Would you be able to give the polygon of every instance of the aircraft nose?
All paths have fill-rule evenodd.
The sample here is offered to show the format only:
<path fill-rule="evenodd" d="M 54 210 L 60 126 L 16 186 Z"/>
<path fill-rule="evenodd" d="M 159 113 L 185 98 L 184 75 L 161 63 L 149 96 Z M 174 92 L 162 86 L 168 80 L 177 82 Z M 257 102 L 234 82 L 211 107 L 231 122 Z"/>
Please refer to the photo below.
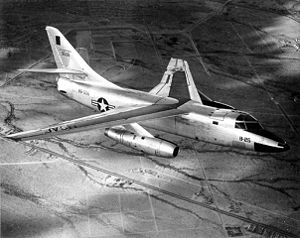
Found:
<path fill-rule="evenodd" d="M 278 146 L 272 146 L 259 143 L 254 143 L 254 148 L 256 152 L 272 153 L 288 151 L 290 148 L 290 146 L 285 142 L 278 142 Z"/>
<path fill-rule="evenodd" d="M 284 144 L 280 143 L 278 143 L 278 146 L 281 146 L 283 148 L 281 150 L 282 152 L 290 150 L 290 146 L 285 142 Z"/>
<path fill-rule="evenodd" d="M 282 152 L 286 151 L 290 149 L 290 147 L 286 142 L 286 141 L 274 134 L 268 131 L 263 129 L 263 130 L 258 131 L 257 134 L 270 140 L 274 142 L 270 144 L 268 143 L 264 143 L 264 141 L 260 143 L 254 143 L 254 150 L 258 152 L 264 152 L 268 153 L 277 152 Z"/>

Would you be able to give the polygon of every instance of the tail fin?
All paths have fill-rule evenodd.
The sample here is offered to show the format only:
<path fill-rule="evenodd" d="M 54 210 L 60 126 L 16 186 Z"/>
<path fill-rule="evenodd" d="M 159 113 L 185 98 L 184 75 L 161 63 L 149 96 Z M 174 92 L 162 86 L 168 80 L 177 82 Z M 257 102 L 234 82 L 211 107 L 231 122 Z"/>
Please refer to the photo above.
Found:
<path fill-rule="evenodd" d="M 54 56 L 55 61 L 58 68 L 67 68 L 69 69 L 82 71 L 86 73 L 94 71 L 91 68 L 84 60 L 68 41 L 59 30 L 53 27 L 47 26 L 46 29 L 51 46 Z"/>
<path fill-rule="evenodd" d="M 111 82 L 110 82 L 94 71 L 85 61 L 80 55 L 73 47 L 63 35 L 59 30 L 53 27 L 47 26 L 46 29 L 50 43 L 53 53 L 56 64 L 58 69 L 52 70 L 42 70 L 43 72 L 50 73 L 55 73 L 78 74 L 84 74 L 88 76 L 87 79 L 95 81 L 101 82 L 103 86 L 109 87 L 120 88 L 120 87 Z"/>

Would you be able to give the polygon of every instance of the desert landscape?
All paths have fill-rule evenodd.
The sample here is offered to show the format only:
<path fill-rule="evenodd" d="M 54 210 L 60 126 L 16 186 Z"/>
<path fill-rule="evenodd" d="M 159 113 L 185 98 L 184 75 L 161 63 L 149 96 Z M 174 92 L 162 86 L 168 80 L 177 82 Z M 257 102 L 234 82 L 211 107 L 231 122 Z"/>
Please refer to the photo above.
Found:
<path fill-rule="evenodd" d="M 277 0 L 256 1 L 228 0 L 183 1 L 173 0 L 74 0 L 9 0 L 0 3 L 0 121 L 1 237 L 155 237 L 273 237 L 300 237 L 300 166 L 299 162 L 300 146 L 299 128 L 300 122 L 300 3 L 294 0 L 285 1 Z M 123 87 L 149 91 L 159 83 L 171 57 L 187 59 L 198 89 L 213 99 L 250 113 L 258 119 L 264 127 L 285 139 L 291 147 L 290 151 L 274 154 L 249 152 L 187 139 L 150 129 L 151 133 L 179 145 L 181 150 L 175 159 L 166 159 L 145 155 L 106 138 L 102 129 L 71 134 L 48 139 L 25 142 L 14 142 L 4 138 L 6 134 L 33 129 L 95 113 L 96 112 L 65 97 L 57 91 L 55 76 L 19 72 L 21 68 L 54 68 L 55 64 L 45 30 L 46 26 L 58 27 L 97 73 Z"/>

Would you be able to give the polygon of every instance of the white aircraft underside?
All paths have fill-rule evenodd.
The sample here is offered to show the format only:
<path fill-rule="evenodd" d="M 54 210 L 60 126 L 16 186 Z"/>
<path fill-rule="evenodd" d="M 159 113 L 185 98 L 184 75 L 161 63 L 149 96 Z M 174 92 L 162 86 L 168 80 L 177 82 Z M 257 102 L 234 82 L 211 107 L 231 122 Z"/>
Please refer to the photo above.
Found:
<path fill-rule="evenodd" d="M 118 142 L 137 150 L 150 154 L 162 157 L 175 157 L 178 153 L 178 146 L 170 142 L 154 137 L 144 128 L 140 124 L 150 128 L 189 138 L 208 142 L 220 145 L 260 152 L 279 152 L 288 150 L 289 148 L 285 141 L 270 132 L 264 130 L 257 120 L 247 113 L 239 111 L 228 105 L 211 100 L 196 88 L 188 63 L 181 59 L 171 59 L 160 83 L 149 92 L 122 88 L 108 81 L 91 69 L 78 53 L 60 32 L 51 26 L 46 28 L 53 53 L 58 69 L 30 69 L 25 71 L 40 73 L 54 73 L 59 74 L 57 85 L 58 91 L 68 97 L 97 111 L 99 113 L 85 117 L 63 122 L 39 129 L 7 135 L 7 138 L 18 140 L 26 140 L 39 139 L 97 128 L 106 128 L 105 135 Z M 181 80 L 180 88 L 175 85 Z"/>

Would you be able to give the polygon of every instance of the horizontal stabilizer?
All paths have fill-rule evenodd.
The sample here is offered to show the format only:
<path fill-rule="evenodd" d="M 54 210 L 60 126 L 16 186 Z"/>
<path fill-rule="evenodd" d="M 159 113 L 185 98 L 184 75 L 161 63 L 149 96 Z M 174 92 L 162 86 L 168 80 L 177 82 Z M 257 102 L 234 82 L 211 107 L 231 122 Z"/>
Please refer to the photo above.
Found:
<path fill-rule="evenodd" d="M 78 70 L 69 69 L 65 68 L 55 68 L 53 69 L 49 68 L 47 69 L 19 69 L 19 71 L 26 72 L 41 73 L 58 74 L 76 74 L 85 75 L 86 73 L 82 71 Z"/>

